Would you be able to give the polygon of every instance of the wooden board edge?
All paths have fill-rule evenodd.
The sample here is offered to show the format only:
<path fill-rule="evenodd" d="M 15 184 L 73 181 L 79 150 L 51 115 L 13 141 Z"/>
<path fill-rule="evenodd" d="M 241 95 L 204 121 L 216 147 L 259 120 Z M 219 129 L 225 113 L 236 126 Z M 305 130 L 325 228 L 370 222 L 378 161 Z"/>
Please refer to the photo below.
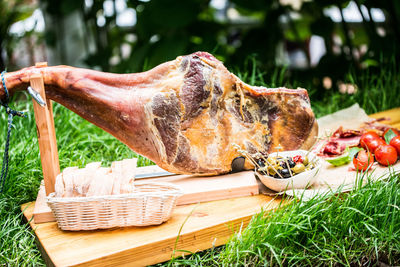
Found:
<path fill-rule="evenodd" d="M 179 257 L 201 251 L 213 247 L 219 246 L 225 244 L 230 239 L 233 234 L 246 227 L 255 213 L 250 215 L 232 220 L 231 222 L 212 226 L 206 228 L 181 235 L 176 243 L 177 238 L 171 238 L 139 247 L 132 248 L 108 255 L 95 259 L 87 259 L 86 261 L 78 263 L 72 266 L 145 266 L 159 263 L 171 260 L 174 250 L 176 244 L 175 257 Z"/>
<path fill-rule="evenodd" d="M 23 220 L 24 222 L 29 224 L 30 227 L 34 233 L 37 226 L 36 225 L 34 221 L 33 210 L 34 212 L 35 201 L 31 201 L 33 202 L 28 202 L 21 205 L 21 211 L 23 215 Z M 43 245 L 38 237 L 35 232 L 35 241 L 35 242 L 45 262 L 46 266 L 55 266 L 55 265 L 50 256 L 45 249 Z"/>
<path fill-rule="evenodd" d="M 399 124 L 400 122 L 400 108 L 395 108 L 391 109 L 371 114 L 368 116 L 375 119 L 384 118 L 390 118 L 390 120 L 386 120 L 381 122 L 388 125 Z"/>
<path fill-rule="evenodd" d="M 395 107 L 397 108 L 387 109 L 389 110 L 380 111 L 376 113 L 371 114 L 367 115 L 373 118 L 379 118 L 383 116 L 388 117 L 390 117 L 391 114 L 397 114 L 395 115 L 399 114 L 400 116 L 400 107 Z"/>
<path fill-rule="evenodd" d="M 21 211 L 24 216 L 23 215 L 23 219 L 25 223 L 29 223 L 30 225 L 30 221 L 32 217 L 32 215 L 30 214 L 28 209 L 32 206 L 35 205 L 35 201 L 30 201 L 32 202 L 28 202 L 21 205 Z"/>
<path fill-rule="evenodd" d="M 52 222 L 56 221 L 56 220 L 50 208 L 47 204 L 45 197 L 46 193 L 45 191 L 45 187 L 43 181 L 42 182 L 36 199 L 35 206 L 33 212 L 33 217 L 35 224 L 38 224 L 48 222 Z"/>
<path fill-rule="evenodd" d="M 143 245 L 125 249 L 96 258 L 87 257 L 81 262 L 65 262 L 49 257 L 42 243 L 38 242 L 38 246 L 43 248 L 42 254 L 46 261 L 49 265 L 62 266 L 68 265 L 75 266 L 142 266 L 166 261 L 170 260 L 174 249 L 176 240 L 179 230 L 175 234 L 164 239 L 154 243 L 148 243 Z M 247 226 L 253 216 L 263 210 L 269 212 L 282 206 L 278 203 L 281 199 L 271 199 L 269 201 L 258 204 L 256 208 L 241 216 L 233 218 L 232 220 L 214 224 L 204 228 L 194 228 L 187 232 L 184 230 L 177 243 L 175 257 L 179 257 L 183 255 L 189 254 L 225 244 L 234 233 L 239 231 Z M 26 219 L 30 221 L 31 228 L 35 231 L 37 225 L 31 220 L 34 206 L 34 202 L 22 204 L 21 209 Z M 190 251 L 186 253 L 179 252 L 179 250 Z M 180 228 L 184 229 L 184 225 Z"/>
<path fill-rule="evenodd" d="M 241 187 L 241 191 L 237 192 L 231 191 L 226 192 L 225 190 L 221 190 L 209 191 L 210 195 L 203 197 L 201 203 L 226 199 L 236 198 L 241 197 L 258 195 L 259 193 L 259 189 L 258 184 L 254 185 L 253 185 L 245 187 Z M 193 199 L 197 199 L 201 198 L 204 194 L 204 192 L 199 192 L 201 193 L 196 193 L 185 195 L 177 199 L 177 206 L 189 204 L 194 204 Z"/>
<path fill-rule="evenodd" d="M 256 210 L 249 214 L 224 223 L 216 224 L 200 230 L 196 229 L 188 233 L 181 235 L 178 240 L 172 237 L 161 241 L 125 250 L 95 259 L 91 259 L 84 262 L 80 262 L 72 266 L 144 266 L 161 263 L 171 260 L 175 250 L 174 258 L 178 258 L 183 256 L 188 255 L 208 249 L 226 244 L 231 239 L 233 234 L 240 232 L 246 228 L 254 215 L 260 212 L 270 212 L 282 207 L 290 202 L 285 202 L 281 205 L 268 207 L 268 202 L 261 206 Z M 270 200 L 273 201 L 282 201 L 282 198 Z"/>
<path fill-rule="evenodd" d="M 35 240 L 36 246 L 37 246 L 39 250 L 41 255 L 43 258 L 45 262 L 46 267 L 51 267 L 55 266 L 53 262 L 47 252 L 44 248 L 44 247 L 40 242 L 39 238 L 35 235 Z"/>
<path fill-rule="evenodd" d="M 56 220 L 52 212 L 50 211 L 48 212 L 44 212 L 36 213 L 32 214 L 34 215 L 34 220 L 35 224 L 38 224 L 50 222 L 55 222 Z"/>
<path fill-rule="evenodd" d="M 33 218 L 32 214 L 29 213 L 28 209 L 35 205 L 35 201 L 31 202 L 25 203 L 21 205 L 21 211 L 23 215 L 22 218 L 23 222 L 30 225 L 30 226 L 33 232 L 34 231 L 34 227 Z M 51 260 L 48 254 L 45 250 L 39 239 L 35 233 L 35 242 L 38 249 L 45 262 L 46 266 L 51 267 L 55 266 Z"/>

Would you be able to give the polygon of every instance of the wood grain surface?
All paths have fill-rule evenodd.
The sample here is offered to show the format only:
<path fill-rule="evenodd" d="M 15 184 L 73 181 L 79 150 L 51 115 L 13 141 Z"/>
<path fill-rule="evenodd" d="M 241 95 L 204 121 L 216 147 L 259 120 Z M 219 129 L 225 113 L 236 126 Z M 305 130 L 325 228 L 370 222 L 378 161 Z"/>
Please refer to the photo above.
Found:
<path fill-rule="evenodd" d="M 45 182 L 46 196 L 55 191 L 54 188 L 56 176 L 60 173 L 59 161 L 57 148 L 55 128 L 54 129 L 53 110 L 51 100 L 47 99 L 45 92 L 43 78 L 41 74 L 35 74 L 30 77 L 30 84 L 33 89 L 37 91 L 46 103 L 46 106 L 42 107 L 33 99 L 33 105 L 37 130 L 38 140 L 41 160 L 44 180 Z M 37 66 L 43 66 L 48 65 L 45 63 L 38 63 Z"/>
<path fill-rule="evenodd" d="M 392 109 L 380 112 L 370 115 L 370 117 L 376 119 L 385 118 L 387 119 L 380 122 L 386 124 L 387 124 L 399 129 L 400 129 L 400 108 L 396 108 Z"/>
<path fill-rule="evenodd" d="M 239 198 L 180 206 L 176 207 L 170 220 L 160 226 L 142 227 L 132 227 L 106 230 L 71 232 L 61 231 L 55 222 L 36 224 L 31 220 L 34 206 L 34 202 L 27 203 L 21 206 L 25 217 L 29 221 L 30 225 L 35 231 L 40 246 L 45 252 L 50 262 L 57 266 L 121 266 L 125 265 L 142 266 L 153 264 L 169 260 L 173 253 L 174 249 L 194 252 L 225 244 L 232 234 L 247 226 L 252 216 L 258 212 L 264 207 L 265 210 L 272 210 L 279 206 L 280 200 L 264 195 Z M 176 251 L 175 256 L 182 256 L 181 252 Z M 180 228 L 181 232 L 177 239 Z"/>
<path fill-rule="evenodd" d="M 42 180 L 36 200 L 35 205 L 34 203 L 33 217 L 35 221 L 35 223 L 54 222 L 56 220 L 49 206 L 47 205 L 46 200 L 46 191 L 44 185 L 44 181 Z"/>
<path fill-rule="evenodd" d="M 35 232 L 38 241 L 38 245 L 48 265 L 66 266 L 144 266 L 170 260 L 175 250 L 175 256 L 180 256 L 184 253 L 178 250 L 194 252 L 220 245 L 225 244 L 232 234 L 246 227 L 253 215 L 257 213 L 263 208 L 268 211 L 278 208 L 281 202 L 277 199 L 262 195 L 246 197 L 235 198 L 196 204 L 186 205 L 176 207 L 170 220 L 159 226 L 145 227 L 141 228 L 135 227 L 107 230 L 79 232 L 66 232 L 59 230 L 55 222 L 35 224 L 32 218 L 34 202 L 27 203 L 21 206 L 25 218 L 30 221 L 30 225 Z M 400 108 L 371 115 L 375 118 L 385 117 L 392 118 L 386 124 L 397 125 L 400 120 Z"/>

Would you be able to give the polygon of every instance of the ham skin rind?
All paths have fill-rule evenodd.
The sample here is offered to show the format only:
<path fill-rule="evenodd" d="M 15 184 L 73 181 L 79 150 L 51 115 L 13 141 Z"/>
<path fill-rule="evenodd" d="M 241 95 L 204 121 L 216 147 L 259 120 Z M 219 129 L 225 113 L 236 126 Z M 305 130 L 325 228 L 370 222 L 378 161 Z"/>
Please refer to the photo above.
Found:
<path fill-rule="evenodd" d="M 318 128 L 306 89 L 267 88 L 247 85 L 227 70 L 221 62 L 208 53 L 197 52 L 160 65 L 146 72 L 133 74 L 114 74 L 65 66 L 45 67 L 32 67 L 9 73 L 5 77 L 10 93 L 24 89 L 28 86 L 30 76 L 35 73 L 43 74 L 47 96 L 113 135 L 124 143 L 134 151 L 150 159 L 162 168 L 174 173 L 202 175 L 212 175 L 230 172 L 232 160 L 241 155 L 233 145 L 236 144 L 251 153 L 258 151 L 267 152 L 275 151 L 278 145 L 283 150 L 308 149 L 314 143 Z M 4 90 L 0 85 L 0 98 L 4 97 Z M 254 168 L 250 163 L 246 161 L 245 168 Z"/>

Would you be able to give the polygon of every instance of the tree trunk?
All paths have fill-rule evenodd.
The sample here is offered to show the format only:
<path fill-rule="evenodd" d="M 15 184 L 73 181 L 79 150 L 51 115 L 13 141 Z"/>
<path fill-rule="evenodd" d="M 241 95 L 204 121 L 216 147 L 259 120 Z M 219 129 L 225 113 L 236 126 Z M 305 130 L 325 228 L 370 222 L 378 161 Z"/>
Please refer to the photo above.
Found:
<path fill-rule="evenodd" d="M 340 5 L 337 5 L 337 6 L 339 9 L 341 16 L 342 21 L 341 23 L 343 31 L 345 36 L 346 44 L 349 48 L 350 52 L 350 56 L 351 60 L 355 63 L 354 52 L 354 48 L 349 34 L 349 30 L 347 22 L 345 20 L 344 16 L 343 11 Z"/>

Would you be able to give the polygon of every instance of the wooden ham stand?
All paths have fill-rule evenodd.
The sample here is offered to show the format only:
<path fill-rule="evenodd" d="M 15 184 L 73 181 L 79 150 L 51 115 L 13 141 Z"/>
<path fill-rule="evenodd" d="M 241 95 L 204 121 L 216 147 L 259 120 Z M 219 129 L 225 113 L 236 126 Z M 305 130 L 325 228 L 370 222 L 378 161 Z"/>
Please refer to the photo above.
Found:
<path fill-rule="evenodd" d="M 46 202 L 46 196 L 55 191 L 55 180 L 60 171 L 55 130 L 53 116 L 52 101 L 46 98 L 43 78 L 41 74 L 35 74 L 30 77 L 31 87 L 39 93 L 47 105 L 42 108 L 34 99 L 33 102 L 41 161 L 42 165 L 44 182 L 41 186 L 36 200 L 33 214 L 35 223 L 52 222 L 56 220 Z M 202 178 L 185 175 L 178 175 L 154 178 L 150 176 L 147 181 L 152 180 L 162 182 L 171 182 L 181 187 L 184 191 L 184 195 L 178 199 L 178 205 L 189 204 L 208 201 L 255 195 L 259 194 L 257 182 L 252 171 Z M 157 166 L 139 167 L 136 173 L 150 174 L 154 172 L 164 171 Z M 35 67 L 46 67 L 48 63 L 37 63 Z"/>
<path fill-rule="evenodd" d="M 45 102 L 46 106 L 42 107 L 32 98 L 36 124 L 39 147 L 43 173 L 43 177 L 44 187 L 42 183 L 39 191 L 35 206 L 34 213 L 35 222 L 40 223 L 52 221 L 56 221 L 50 209 L 45 202 L 45 196 L 46 196 L 55 191 L 55 183 L 57 175 L 60 173 L 59 160 L 57 146 L 55 129 L 53 115 L 53 108 L 52 101 L 46 98 L 44 83 L 42 75 L 39 73 L 31 76 L 30 79 L 30 84 L 33 89 L 37 91 Z M 42 62 L 40 63 L 36 63 L 36 67 L 47 67 L 47 62 Z"/>
<path fill-rule="evenodd" d="M 257 182 L 252 171 L 242 172 L 211 177 L 196 177 L 185 175 L 179 175 L 146 179 L 146 181 L 156 181 L 169 182 L 179 185 L 184 190 L 184 195 L 178 199 L 178 206 L 174 210 L 171 219 L 159 226 L 139 227 L 130 227 L 92 231 L 83 231 L 73 232 L 60 230 L 57 226 L 55 219 L 46 203 L 45 197 L 54 191 L 55 180 L 60 171 L 52 109 L 52 102 L 46 98 L 42 74 L 35 74 L 30 77 L 31 88 L 39 92 L 46 104 L 45 108 L 33 101 L 44 181 L 40 188 L 36 202 L 25 203 L 21 207 L 24 217 L 29 223 L 37 238 L 37 244 L 48 266 L 115 266 L 123 265 L 142 266 L 159 263 L 168 260 L 173 256 L 177 256 L 225 244 L 235 231 L 239 231 L 248 224 L 252 216 L 262 209 L 269 210 L 277 208 L 280 204 L 280 200 L 264 195 L 259 195 Z M 147 170 L 158 166 L 137 168 L 136 174 L 141 173 L 155 173 Z M 47 63 L 37 63 L 36 67 L 45 67 Z"/>
<path fill-rule="evenodd" d="M 238 232 L 245 228 L 254 214 L 258 213 L 261 209 L 272 212 L 281 205 L 280 200 L 266 195 L 257 195 L 258 187 L 254 183 L 254 174 L 252 177 L 246 172 L 210 177 L 195 177 L 173 176 L 157 178 L 157 181 L 180 182 L 184 190 L 192 190 L 191 194 L 186 194 L 181 204 L 202 202 L 197 204 L 177 206 L 174 210 L 172 217 L 165 223 L 158 226 L 140 227 L 130 227 L 93 231 L 81 231 L 77 232 L 61 231 L 57 226 L 51 213 L 45 201 L 45 196 L 54 190 L 55 177 L 60 171 L 56 143 L 51 101 L 47 100 L 44 92 L 43 79 L 40 75 L 32 75 L 31 80 L 31 86 L 40 93 L 48 106 L 42 107 L 34 102 L 35 114 L 43 172 L 44 182 L 39 192 L 37 201 L 24 204 L 20 207 L 25 217 L 36 236 L 38 246 L 47 265 L 52 266 L 118 266 L 122 265 L 141 266 L 154 264 L 169 260 L 172 256 L 176 257 L 224 244 L 228 241 L 234 232 Z M 376 118 L 383 117 L 392 118 L 392 123 L 400 129 L 400 109 L 385 112 L 376 114 Z M 38 63 L 37 66 L 46 66 L 46 63 Z M 219 201 L 209 201 L 219 199 Z"/>

